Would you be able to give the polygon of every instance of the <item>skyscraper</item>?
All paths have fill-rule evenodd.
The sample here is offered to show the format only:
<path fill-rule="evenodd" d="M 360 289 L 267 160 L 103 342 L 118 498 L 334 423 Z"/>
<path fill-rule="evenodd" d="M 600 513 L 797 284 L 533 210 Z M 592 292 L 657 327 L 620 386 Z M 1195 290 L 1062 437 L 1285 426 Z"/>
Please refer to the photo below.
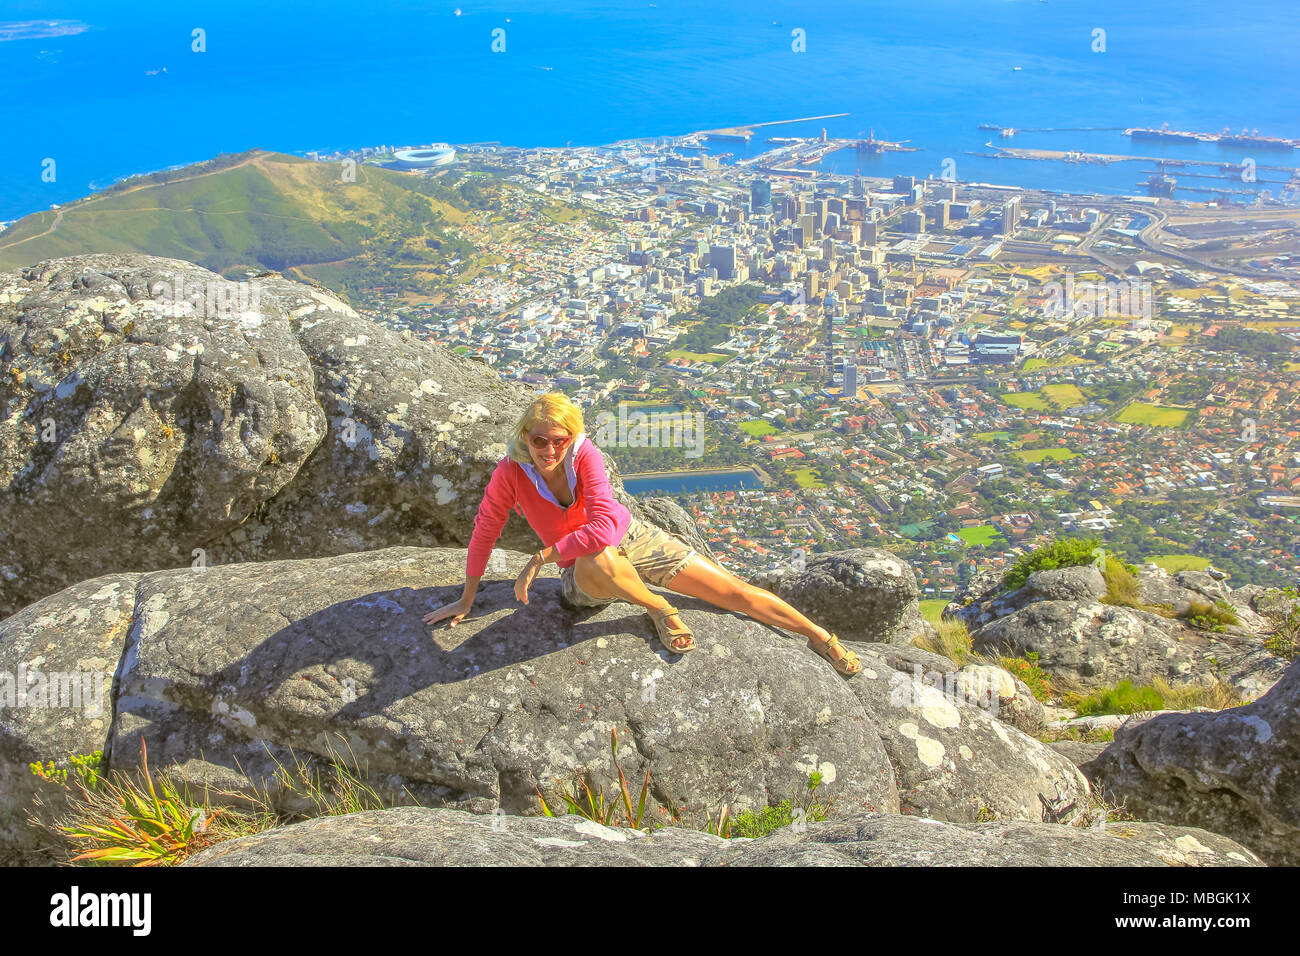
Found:
<path fill-rule="evenodd" d="M 1003 206 L 1003 236 L 1008 237 L 1013 236 L 1019 219 L 1020 201 L 1019 196 L 1007 201 Z"/>
<path fill-rule="evenodd" d="M 811 242 L 816 238 L 816 218 L 814 214 L 810 213 L 803 213 L 798 216 L 797 225 L 802 231 L 804 244 Z"/>
<path fill-rule="evenodd" d="M 770 180 L 756 179 L 751 186 L 751 208 L 756 215 L 762 209 L 772 207 L 772 188 Z"/>
<path fill-rule="evenodd" d="M 857 387 L 856 364 L 846 362 L 844 366 L 843 377 L 842 399 L 847 400 L 855 400 L 857 397 Z"/>
<path fill-rule="evenodd" d="M 716 269 L 718 278 L 725 280 L 734 278 L 736 270 L 736 250 L 734 246 L 725 245 L 712 245 L 710 249 L 709 263 L 712 268 Z"/>
<path fill-rule="evenodd" d="M 934 224 L 937 229 L 947 229 L 949 225 L 950 215 L 950 203 L 945 200 L 941 200 L 930 205 L 927 210 Z"/>

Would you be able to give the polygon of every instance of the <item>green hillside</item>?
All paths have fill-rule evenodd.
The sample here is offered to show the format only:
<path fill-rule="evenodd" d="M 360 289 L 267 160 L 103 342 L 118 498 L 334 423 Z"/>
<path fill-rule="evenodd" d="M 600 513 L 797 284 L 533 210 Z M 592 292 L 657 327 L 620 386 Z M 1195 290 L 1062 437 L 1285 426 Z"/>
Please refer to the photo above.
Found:
<path fill-rule="evenodd" d="M 358 302 L 372 297 L 362 291 L 377 285 L 395 290 L 405 299 L 428 301 L 470 271 L 482 268 L 473 244 L 448 232 L 448 227 L 482 224 L 500 189 L 513 188 L 490 176 L 465 177 L 457 168 L 429 177 L 357 164 L 354 183 L 343 181 L 342 166 L 254 149 L 181 169 L 133 178 L 94 195 L 20 220 L 0 237 L 0 270 L 10 271 L 50 257 L 99 252 L 136 252 L 183 259 L 238 279 L 245 270 L 282 272 L 291 278 L 310 277 Z"/>

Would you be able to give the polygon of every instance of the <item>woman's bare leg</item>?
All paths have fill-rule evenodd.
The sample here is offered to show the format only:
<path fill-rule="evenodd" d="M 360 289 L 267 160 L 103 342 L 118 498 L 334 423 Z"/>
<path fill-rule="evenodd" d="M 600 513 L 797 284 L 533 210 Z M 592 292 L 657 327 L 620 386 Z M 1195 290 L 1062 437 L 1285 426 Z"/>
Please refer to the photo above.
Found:
<path fill-rule="evenodd" d="M 800 634 L 821 644 L 829 638 L 829 632 L 815 624 L 785 601 L 768 591 L 751 585 L 700 555 L 696 555 L 666 586 L 670 589 L 690 596 L 699 598 L 724 609 L 741 613 L 760 621 Z"/>
<path fill-rule="evenodd" d="M 778 596 L 748 583 L 698 553 L 666 586 L 673 591 L 695 597 L 727 610 L 744 614 L 757 620 L 807 637 L 816 645 L 820 646 L 830 639 L 830 632 L 817 625 Z M 832 651 L 832 656 L 839 661 L 853 652 L 841 647 L 838 652 Z"/>
<path fill-rule="evenodd" d="M 648 609 L 659 610 L 671 604 L 666 599 L 648 589 L 630 561 L 614 548 L 608 547 L 601 552 L 578 558 L 574 567 L 575 580 L 582 591 L 594 598 L 618 598 Z M 669 616 L 670 627 L 675 617 Z"/>

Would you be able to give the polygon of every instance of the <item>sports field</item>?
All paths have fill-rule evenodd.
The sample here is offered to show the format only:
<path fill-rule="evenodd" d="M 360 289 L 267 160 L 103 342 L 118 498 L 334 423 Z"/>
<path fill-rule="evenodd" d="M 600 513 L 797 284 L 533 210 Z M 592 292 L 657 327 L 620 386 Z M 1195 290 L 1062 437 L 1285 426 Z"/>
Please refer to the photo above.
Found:
<path fill-rule="evenodd" d="M 730 357 L 726 354 L 713 352 L 701 353 L 678 349 L 667 352 L 667 358 L 671 360 L 682 359 L 692 362 L 704 362 L 714 364 L 724 362 Z"/>
<path fill-rule="evenodd" d="M 964 529 L 955 533 L 970 546 L 986 546 L 991 544 L 1002 537 L 999 531 L 991 525 L 983 525 Z"/>
<path fill-rule="evenodd" d="M 1149 555 L 1145 560 L 1158 566 L 1171 573 L 1175 573 L 1184 570 L 1202 570 L 1210 564 L 1210 559 L 1188 554 Z"/>
<path fill-rule="evenodd" d="M 805 488 L 825 488 L 825 483 L 819 478 L 819 471 L 812 466 L 793 470 L 792 473 L 800 487 Z"/>
<path fill-rule="evenodd" d="M 1027 410 L 1044 411 L 1050 410 L 1052 401 L 1064 409 L 1085 403 L 1085 397 L 1078 387 L 1072 384 L 1053 384 L 1043 386 L 1043 388 L 1035 392 L 1005 393 L 1001 395 L 1002 400 L 1013 406 Z"/>
<path fill-rule="evenodd" d="M 1188 414 L 1187 410 L 1136 402 L 1129 404 L 1117 417 L 1118 422 L 1167 427 L 1178 427 L 1182 425 Z"/>
<path fill-rule="evenodd" d="M 1055 460 L 1068 460 L 1079 455 L 1066 448 L 1042 448 L 1038 449 L 1023 449 L 1013 453 L 1027 463 L 1038 463 L 1049 458 Z"/>
<path fill-rule="evenodd" d="M 740 422 L 738 427 L 748 435 L 754 438 L 760 438 L 766 435 L 775 433 L 777 430 L 769 421 L 762 419 L 757 419 Z"/>

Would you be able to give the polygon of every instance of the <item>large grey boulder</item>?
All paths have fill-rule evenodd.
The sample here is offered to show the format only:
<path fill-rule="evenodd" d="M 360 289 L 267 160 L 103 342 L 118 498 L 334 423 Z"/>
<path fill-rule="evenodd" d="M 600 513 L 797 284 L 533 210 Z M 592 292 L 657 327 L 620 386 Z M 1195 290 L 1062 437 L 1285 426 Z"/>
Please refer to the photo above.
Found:
<path fill-rule="evenodd" d="M 652 766 L 652 796 L 657 806 L 759 808 L 789 797 L 815 770 L 844 809 L 899 810 L 894 775 L 877 730 L 846 681 L 799 640 L 684 597 L 672 597 L 698 641 L 694 653 L 669 657 L 641 609 L 620 602 L 595 611 L 573 609 L 561 602 L 554 565 L 534 586 L 526 607 L 513 600 L 513 580 L 527 556 L 501 551 L 502 566 L 481 586 L 475 612 L 455 627 L 430 631 L 420 617 L 461 593 L 463 550 L 398 548 L 320 559 L 178 569 L 92 581 L 44 599 L 0 623 L 0 671 L 33 659 L 33 648 L 58 648 L 58 663 L 104 658 L 115 675 L 111 727 L 75 712 L 54 716 L 0 713 L 6 775 L 22 775 L 28 762 L 104 748 L 110 769 L 138 768 L 142 738 L 152 767 L 169 767 L 198 788 L 243 790 L 272 781 L 276 761 L 292 763 L 291 751 L 312 763 L 336 751 L 359 761 L 392 793 L 404 788 L 423 803 L 519 814 L 540 812 L 533 781 L 558 804 L 555 776 L 567 780 L 575 770 L 611 783 L 610 731 L 619 730 L 623 770 L 636 779 Z M 0 794 L 0 812 L 24 812 L 24 800 Z"/>
<path fill-rule="evenodd" d="M 1050 742 L 1048 746 L 1068 759 L 1077 766 L 1081 767 L 1093 760 L 1105 750 L 1108 744 L 1103 742 L 1083 741 L 1064 739 Z"/>
<path fill-rule="evenodd" d="M 106 573 L 279 558 L 324 556 L 397 545 L 465 545 L 489 474 L 506 451 L 505 437 L 532 395 L 484 366 L 362 317 L 329 292 L 271 275 L 236 284 L 188 262 L 151 256 L 98 254 L 48 260 L 16 273 L 0 273 L 0 594 L 0 617 L 70 584 Z M 538 541 L 520 518 L 511 515 L 501 546 L 531 552 Z M 655 512 L 707 554 L 686 513 L 665 504 Z M 614 467 L 615 494 L 642 513 L 623 493 Z"/>
<path fill-rule="evenodd" d="M 945 610 L 945 616 L 962 620 L 969 628 L 974 629 L 1011 614 L 1039 601 L 1071 601 L 1089 603 L 1096 601 L 1107 593 L 1107 587 L 1102 575 L 1094 566 L 1047 569 L 1030 574 L 1021 588 L 1008 591 L 1001 590 L 1000 585 L 985 585 L 985 590 L 968 603 L 951 603 Z"/>
<path fill-rule="evenodd" d="M 93 753 L 104 748 L 113 716 L 113 681 L 132 619 L 138 575 L 108 575 L 67 588 L 58 600 L 34 606 L 27 613 L 0 622 L 0 866 L 5 862 L 5 848 L 35 849 L 46 844 L 43 835 L 24 826 L 26 811 L 39 791 L 49 792 L 54 813 L 61 809 L 63 794 L 43 785 L 29 770 L 29 764 Z"/>
<path fill-rule="evenodd" d="M 838 820 L 789 826 L 757 839 L 728 839 L 692 830 L 668 828 L 648 833 L 610 828 L 572 816 L 557 818 L 473 815 L 454 810 L 406 807 L 311 820 L 259 834 L 222 842 L 190 858 L 184 865 L 202 867 L 308 866 L 658 866 L 685 867 L 752 866 L 1261 866 L 1260 861 L 1248 850 L 1226 838 L 1200 830 L 1147 823 L 1126 823 L 1086 830 L 1041 823 L 951 824 L 893 814 L 863 812 Z"/>
<path fill-rule="evenodd" d="M 1030 651 L 1039 654 L 1038 666 L 1068 687 L 1090 690 L 1112 687 L 1126 678 L 1141 686 L 1161 677 L 1174 685 L 1187 684 L 1211 686 L 1220 681 L 1249 697 L 1262 693 L 1280 677 L 1285 664 L 1266 652 L 1258 635 L 1218 634 L 1185 626 L 1182 622 L 1134 608 L 1073 601 L 1038 601 L 975 630 L 971 635 L 973 648 L 987 655 L 1022 656 Z"/>
<path fill-rule="evenodd" d="M 1042 820 L 1041 798 L 1084 800 L 1090 791 L 1086 780 L 1072 764 L 1039 741 L 997 719 L 980 706 L 987 703 L 987 687 L 982 684 L 952 693 L 907 669 L 896 669 L 873 649 L 879 645 L 851 643 L 863 662 L 862 671 L 849 682 L 884 744 L 895 772 L 903 811 L 950 822 L 974 822 L 991 812 L 1001 819 Z"/>
<path fill-rule="evenodd" d="M 1104 753 L 1082 767 L 1088 778 L 1113 802 L 1122 800 L 1139 818 L 1205 827 L 1250 847 L 1271 865 L 1300 865 L 1300 670 L 1292 665 L 1267 695 L 1252 704 L 1211 713 L 1171 713 L 1125 723 Z"/>
<path fill-rule="evenodd" d="M 1176 615 L 1186 613 L 1193 603 L 1212 604 L 1222 601 L 1232 606 L 1239 624 L 1225 626 L 1225 633 L 1232 635 L 1249 635 L 1258 634 L 1266 630 L 1266 622 L 1256 611 L 1255 603 L 1266 590 L 1257 586 L 1248 586 L 1235 590 L 1228 587 L 1220 572 L 1186 570 L 1172 574 L 1151 563 L 1139 569 L 1138 580 L 1139 586 L 1138 597 L 1141 602 L 1150 605 L 1168 605 Z"/>
<path fill-rule="evenodd" d="M 888 551 L 871 547 L 806 555 L 803 569 L 789 569 L 756 577 L 753 583 L 775 593 L 820 625 L 838 634 L 841 639 L 907 645 L 925 632 L 925 624 L 920 612 L 915 574 L 907 563 Z"/>
<path fill-rule="evenodd" d="M 974 704 L 1006 723 L 1030 735 L 1040 733 L 1045 727 L 1045 712 L 1043 706 L 1023 682 L 1000 666 L 974 662 L 962 666 L 944 656 L 918 647 L 873 643 L 867 647 L 872 654 L 883 659 L 892 669 L 909 673 L 917 680 L 965 702 Z"/>
<path fill-rule="evenodd" d="M 1180 640 L 1169 621 L 1150 613 L 1093 602 L 1042 601 L 1000 618 L 972 632 L 972 646 L 984 654 L 1019 657 L 1031 652 L 1039 654 L 1038 664 L 1043 670 L 1074 685 L 1089 689 L 1112 686 L 1126 678 L 1138 683 L 1148 683 L 1155 677 L 1186 681 L 1196 669 L 1198 646 Z"/>

